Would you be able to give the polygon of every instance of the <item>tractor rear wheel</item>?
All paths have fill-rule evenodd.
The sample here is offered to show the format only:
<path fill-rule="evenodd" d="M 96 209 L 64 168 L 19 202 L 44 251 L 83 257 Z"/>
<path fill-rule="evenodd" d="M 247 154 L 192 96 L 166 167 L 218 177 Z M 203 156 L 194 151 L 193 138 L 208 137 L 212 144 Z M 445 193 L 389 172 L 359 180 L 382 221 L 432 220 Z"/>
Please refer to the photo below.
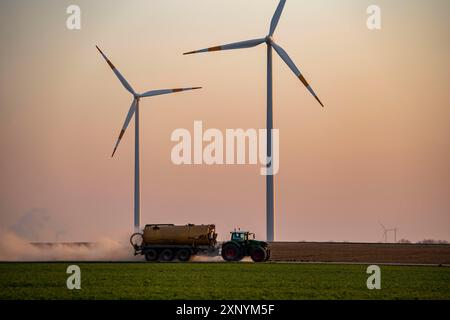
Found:
<path fill-rule="evenodd" d="M 152 262 L 157 260 L 158 258 L 158 253 L 156 249 L 149 249 L 145 251 L 145 257 L 146 261 Z"/>
<path fill-rule="evenodd" d="M 162 251 L 160 257 L 162 261 L 168 262 L 173 260 L 174 258 L 174 252 L 170 249 L 166 249 Z"/>
<path fill-rule="evenodd" d="M 262 247 L 256 247 L 252 249 L 251 254 L 250 254 L 253 261 L 258 263 L 266 261 L 267 257 L 267 253 L 265 249 Z"/>
<path fill-rule="evenodd" d="M 187 249 L 181 249 L 177 254 L 177 256 L 178 260 L 182 262 L 186 262 L 190 260 L 191 254 L 191 252 Z"/>
<path fill-rule="evenodd" d="M 222 248 L 222 258 L 226 261 L 236 261 L 240 260 L 241 254 L 240 249 L 237 244 L 231 243 L 226 243 Z"/>

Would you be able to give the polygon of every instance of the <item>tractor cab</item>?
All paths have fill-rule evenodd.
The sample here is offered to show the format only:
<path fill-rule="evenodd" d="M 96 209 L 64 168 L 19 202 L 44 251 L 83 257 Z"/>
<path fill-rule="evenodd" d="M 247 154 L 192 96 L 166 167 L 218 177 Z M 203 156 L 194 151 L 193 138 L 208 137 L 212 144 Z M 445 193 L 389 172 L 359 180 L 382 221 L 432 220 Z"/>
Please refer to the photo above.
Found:
<path fill-rule="evenodd" d="M 248 241 L 251 236 L 253 240 L 254 238 L 255 240 L 255 234 L 247 231 L 235 231 L 231 232 L 231 241 L 235 241 L 240 242 Z"/>

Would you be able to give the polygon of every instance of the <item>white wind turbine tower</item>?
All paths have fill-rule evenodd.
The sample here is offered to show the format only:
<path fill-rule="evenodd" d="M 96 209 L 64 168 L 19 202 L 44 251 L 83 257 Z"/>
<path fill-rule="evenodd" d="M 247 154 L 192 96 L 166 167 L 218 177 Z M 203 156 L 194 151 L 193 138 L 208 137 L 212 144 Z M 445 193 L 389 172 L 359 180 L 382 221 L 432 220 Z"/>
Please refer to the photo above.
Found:
<path fill-rule="evenodd" d="M 282 59 L 319 103 L 323 107 L 322 103 L 298 68 L 283 48 L 275 43 L 273 36 L 279 21 L 286 2 L 286 0 L 281 0 L 279 3 L 271 22 L 269 33 L 266 37 L 252 40 L 243 41 L 235 43 L 213 47 L 205 49 L 188 52 L 183 54 L 191 54 L 226 50 L 241 49 L 255 47 L 263 43 L 267 44 L 267 150 L 266 198 L 267 240 L 274 241 L 274 181 L 271 164 L 272 150 L 273 109 L 273 94 L 272 71 L 272 47 Z"/>
<path fill-rule="evenodd" d="M 140 148 L 139 143 L 139 107 L 141 98 L 149 97 L 180 92 L 190 90 L 201 89 L 201 87 L 155 90 L 145 92 L 141 94 L 136 92 L 101 50 L 97 45 L 96 47 L 108 64 L 126 90 L 133 95 L 133 100 L 120 133 L 112 154 L 113 157 L 128 126 L 134 115 L 135 117 L 135 156 L 134 199 L 134 224 L 135 232 L 140 232 L 140 157 L 139 152 Z"/>

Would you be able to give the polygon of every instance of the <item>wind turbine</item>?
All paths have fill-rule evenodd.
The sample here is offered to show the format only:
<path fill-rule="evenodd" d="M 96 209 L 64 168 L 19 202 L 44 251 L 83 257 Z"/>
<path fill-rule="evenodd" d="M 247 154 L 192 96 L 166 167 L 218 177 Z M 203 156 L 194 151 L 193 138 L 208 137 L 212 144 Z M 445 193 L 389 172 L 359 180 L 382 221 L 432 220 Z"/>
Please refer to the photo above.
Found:
<path fill-rule="evenodd" d="M 389 230 L 379 221 L 379 223 L 383 230 L 384 243 L 387 243 L 387 235 Z"/>
<path fill-rule="evenodd" d="M 399 229 L 397 228 L 393 228 L 386 230 L 389 232 L 393 232 L 394 234 L 394 243 L 397 243 L 397 233 Z"/>
<path fill-rule="evenodd" d="M 148 91 L 141 94 L 136 92 L 122 75 L 97 45 L 96 47 L 126 90 L 133 95 L 133 100 L 115 146 L 111 157 L 115 157 L 114 156 L 124 134 L 133 116 L 135 116 L 135 156 L 134 199 L 134 224 L 135 232 L 140 232 L 140 157 L 139 153 L 140 149 L 139 140 L 139 107 L 141 98 L 181 92 L 190 90 L 201 89 L 201 87 L 182 88 L 157 90 Z"/>
<path fill-rule="evenodd" d="M 388 238 L 388 234 L 389 232 L 393 232 L 394 234 L 394 243 L 397 243 L 397 233 L 399 229 L 397 228 L 386 228 L 379 220 L 379 223 L 383 230 L 384 242 L 387 243 Z"/>
<path fill-rule="evenodd" d="M 400 230 L 397 228 L 395 228 L 393 229 L 394 233 L 394 242 L 397 243 L 397 232 Z"/>
<path fill-rule="evenodd" d="M 273 36 L 279 21 L 286 2 L 286 0 L 281 0 L 273 16 L 270 26 L 269 33 L 266 37 L 257 39 L 243 41 L 235 43 L 212 47 L 204 49 L 184 53 L 185 55 L 190 54 L 249 48 L 255 47 L 263 43 L 267 43 L 267 150 L 267 164 L 266 187 L 266 213 L 267 241 L 274 241 L 274 182 L 273 173 L 271 165 L 272 149 L 273 110 L 273 91 L 272 68 L 272 48 L 276 51 L 281 58 L 288 66 L 319 103 L 322 107 L 324 106 L 316 94 L 303 75 L 289 56 L 284 49 L 275 42 Z"/>

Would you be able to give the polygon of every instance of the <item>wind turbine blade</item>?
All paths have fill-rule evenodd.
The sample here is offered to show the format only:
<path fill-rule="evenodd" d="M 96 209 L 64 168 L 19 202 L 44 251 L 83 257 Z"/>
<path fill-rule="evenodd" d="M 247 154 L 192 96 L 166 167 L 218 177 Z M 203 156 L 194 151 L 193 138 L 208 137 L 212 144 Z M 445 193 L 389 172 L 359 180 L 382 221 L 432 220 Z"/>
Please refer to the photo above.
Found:
<path fill-rule="evenodd" d="M 378 222 L 384 231 L 386 231 L 387 230 L 383 224 L 379 221 Z"/>
<path fill-rule="evenodd" d="M 184 55 L 199 53 L 210 52 L 226 50 L 241 49 L 254 47 L 266 41 L 265 38 L 259 38 L 261 39 L 256 39 L 238 42 L 214 47 L 198 50 L 193 51 L 184 53 Z"/>
<path fill-rule="evenodd" d="M 113 152 L 111 157 L 114 157 L 114 155 L 117 149 L 126 130 L 136 110 L 136 99 L 134 99 L 131 105 L 127 115 L 123 126 L 121 130 Z"/>
<path fill-rule="evenodd" d="M 175 93 L 192 90 L 202 89 L 202 87 L 193 87 L 189 88 L 181 88 L 171 89 L 155 90 L 149 91 L 145 93 L 140 95 L 140 97 L 148 97 L 161 95 Z"/>
<path fill-rule="evenodd" d="M 271 22 L 269 34 L 271 36 L 273 36 L 274 33 L 278 24 L 282 13 L 286 2 L 286 0 L 281 0 L 278 5 Z"/>
<path fill-rule="evenodd" d="M 135 95 L 135 92 L 131 86 L 127 81 L 116 68 L 107 57 L 101 50 L 97 45 L 96 47 L 100 53 L 106 61 L 115 74 L 126 90 L 130 92 L 131 94 Z"/>
<path fill-rule="evenodd" d="M 278 45 L 272 41 L 272 45 L 275 50 L 282 59 L 289 67 L 300 80 L 308 90 L 314 97 L 319 103 L 322 107 L 324 107 L 323 103 L 320 100 L 312 88 L 302 74 L 295 64 L 283 48 L 282 48 Z"/>

